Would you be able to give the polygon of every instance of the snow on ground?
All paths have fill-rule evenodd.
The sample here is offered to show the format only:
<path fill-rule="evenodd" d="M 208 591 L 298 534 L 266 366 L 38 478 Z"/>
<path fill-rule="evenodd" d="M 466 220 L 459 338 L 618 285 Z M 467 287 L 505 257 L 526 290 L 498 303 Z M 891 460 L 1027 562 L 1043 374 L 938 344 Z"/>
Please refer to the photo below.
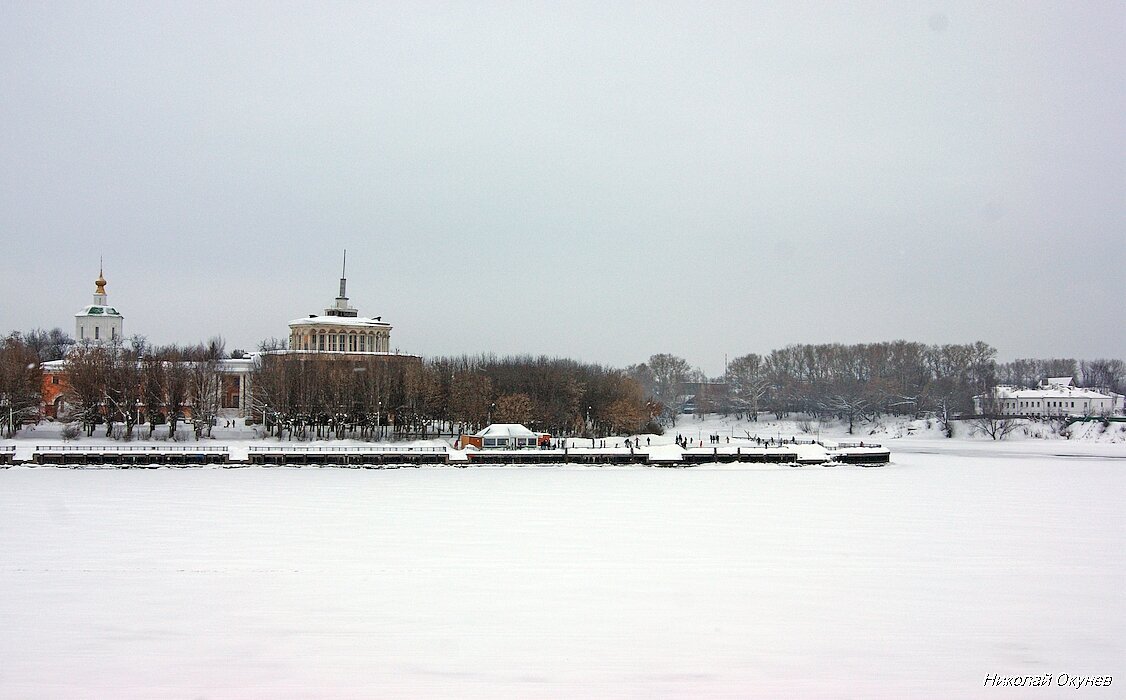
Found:
<path fill-rule="evenodd" d="M 896 439 L 919 450 L 893 450 L 893 464 L 884 468 L 741 465 L 672 469 L 589 467 L 428 468 L 380 471 L 308 468 L 77 470 L 16 467 L 0 473 L 0 697 L 210 697 L 685 697 L 1057 697 L 1065 691 L 983 688 L 987 674 L 1118 676 L 1112 688 L 1084 688 L 1083 697 L 1117 697 L 1126 678 L 1126 603 L 1120 588 L 1126 576 L 1123 446 L 1094 459 L 1034 453 L 1041 442 L 1071 448 L 1074 442 L 1024 441 L 1024 455 L 993 451 L 993 442 Z"/>

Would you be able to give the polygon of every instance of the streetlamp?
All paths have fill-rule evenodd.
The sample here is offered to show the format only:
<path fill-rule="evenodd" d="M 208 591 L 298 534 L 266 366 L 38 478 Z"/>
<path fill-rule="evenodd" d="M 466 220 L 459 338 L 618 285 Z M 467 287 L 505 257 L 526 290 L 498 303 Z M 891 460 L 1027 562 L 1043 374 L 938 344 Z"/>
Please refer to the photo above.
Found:
<path fill-rule="evenodd" d="M 492 414 L 495 409 L 496 405 L 495 403 L 491 403 L 490 406 L 488 414 L 488 424 L 492 425 Z"/>
<path fill-rule="evenodd" d="M 381 417 L 382 406 L 382 402 L 380 400 L 377 407 L 377 432 L 380 440 L 383 436 Z"/>

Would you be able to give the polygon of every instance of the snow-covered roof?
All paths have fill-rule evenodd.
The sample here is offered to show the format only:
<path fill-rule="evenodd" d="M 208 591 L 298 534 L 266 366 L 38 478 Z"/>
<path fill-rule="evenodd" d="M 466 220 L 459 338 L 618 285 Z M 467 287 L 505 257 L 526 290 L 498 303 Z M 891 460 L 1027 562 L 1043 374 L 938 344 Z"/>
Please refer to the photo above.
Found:
<path fill-rule="evenodd" d="M 538 435 L 523 425 L 519 424 L 492 424 L 475 434 L 475 437 L 530 437 L 534 438 Z"/>
<path fill-rule="evenodd" d="M 82 309 L 84 310 L 74 315 L 81 316 L 102 315 L 120 317 L 121 315 L 114 307 L 99 305 L 89 305 Z"/>
<path fill-rule="evenodd" d="M 1057 377 L 1055 378 L 1047 378 L 1043 383 L 1048 386 L 1070 387 L 1072 385 L 1073 377 Z"/>
<path fill-rule="evenodd" d="M 996 396 L 1000 399 L 1040 399 L 1073 398 L 1107 399 L 1112 397 L 1094 390 L 1066 385 L 1050 385 L 1050 386 L 1034 389 L 1022 389 L 1010 386 L 996 386 Z"/>
<path fill-rule="evenodd" d="M 320 315 L 297 319 L 289 322 L 289 327 L 308 326 L 320 326 L 361 327 L 385 329 L 390 328 L 390 324 L 375 319 L 363 317 L 347 317 Z"/>
<path fill-rule="evenodd" d="M 257 353 L 253 353 L 248 356 L 241 358 L 224 358 L 220 359 L 218 365 L 219 371 L 232 374 L 241 373 L 245 374 L 253 371 L 255 364 L 255 357 Z"/>

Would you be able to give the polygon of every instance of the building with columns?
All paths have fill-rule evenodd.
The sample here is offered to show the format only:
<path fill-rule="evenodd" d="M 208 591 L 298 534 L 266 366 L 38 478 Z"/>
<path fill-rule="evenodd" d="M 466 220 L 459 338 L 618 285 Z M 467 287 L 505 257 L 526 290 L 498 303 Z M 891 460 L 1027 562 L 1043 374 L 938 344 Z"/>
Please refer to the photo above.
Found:
<path fill-rule="evenodd" d="M 311 314 L 306 318 L 297 319 L 289 322 L 289 353 L 339 353 L 373 355 L 391 353 L 390 337 L 392 326 L 378 317 L 373 318 L 361 317 L 356 309 L 352 307 L 346 294 L 346 280 L 343 269 L 339 284 L 339 294 L 332 306 L 325 309 L 323 315 Z"/>
<path fill-rule="evenodd" d="M 378 318 L 361 317 L 346 295 L 346 279 L 342 270 L 338 295 L 333 305 L 318 314 L 291 321 L 288 348 L 220 360 L 217 369 L 221 375 L 220 404 L 228 416 L 251 417 L 254 412 L 253 388 L 252 384 L 257 368 L 267 356 L 275 356 L 282 361 L 350 362 L 360 364 L 370 361 L 420 363 L 421 357 L 392 352 L 390 342 L 391 325 Z M 123 340 L 123 316 L 114 308 L 108 305 L 107 284 L 100 267 L 93 302 L 76 315 L 76 340 L 81 344 L 120 344 Z M 68 386 L 67 361 L 63 360 L 42 363 L 43 379 L 43 415 L 54 418 L 65 414 L 64 400 Z M 190 414 L 190 404 L 185 407 L 185 413 Z"/>

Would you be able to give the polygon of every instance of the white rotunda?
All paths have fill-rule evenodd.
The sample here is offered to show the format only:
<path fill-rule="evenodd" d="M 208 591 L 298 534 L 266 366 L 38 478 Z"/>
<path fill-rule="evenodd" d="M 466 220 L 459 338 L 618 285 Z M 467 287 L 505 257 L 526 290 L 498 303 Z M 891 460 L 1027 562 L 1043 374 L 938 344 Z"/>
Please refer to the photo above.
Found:
<path fill-rule="evenodd" d="M 323 315 L 311 314 L 307 317 L 290 321 L 289 353 L 333 353 L 390 354 L 390 333 L 393 326 L 382 321 L 381 317 L 369 318 L 359 316 L 358 311 L 349 305 L 346 293 L 346 279 L 343 268 L 338 295 L 333 306 L 325 309 Z"/>

